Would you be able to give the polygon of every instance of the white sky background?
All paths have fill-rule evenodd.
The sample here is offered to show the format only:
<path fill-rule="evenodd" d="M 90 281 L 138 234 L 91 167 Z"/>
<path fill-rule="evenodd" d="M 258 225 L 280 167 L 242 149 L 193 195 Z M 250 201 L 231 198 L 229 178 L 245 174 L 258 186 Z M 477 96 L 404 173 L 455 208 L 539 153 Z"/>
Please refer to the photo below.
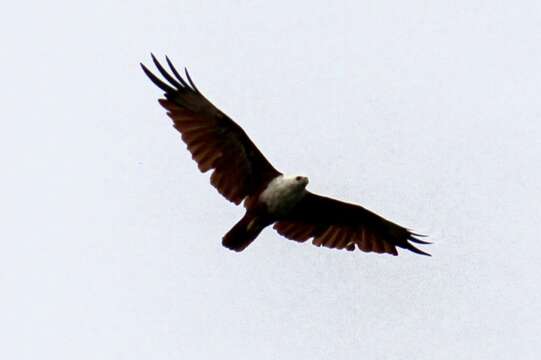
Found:
<path fill-rule="evenodd" d="M 116 2 L 30 1 L 10 4 L 1 21 L 2 64 L 0 157 L 5 171 L 1 179 L 0 324 L 0 357 L 4 359 L 367 359 L 537 359 L 541 352 L 540 210 L 541 190 L 541 3 L 537 1 L 408 1 L 277 2 L 263 1 L 159 1 Z M 221 246 L 221 238 L 242 215 L 242 209 L 227 202 L 209 184 L 208 175 L 201 174 L 156 100 L 162 93 L 141 73 L 138 62 L 150 63 L 149 51 L 170 56 L 178 67 L 188 66 L 198 87 L 219 107 L 236 120 L 280 171 L 310 175 L 310 190 L 362 204 L 392 220 L 430 235 L 432 259 L 402 251 L 399 257 L 333 251 L 286 240 L 269 228 L 243 254 L 232 253 Z"/>

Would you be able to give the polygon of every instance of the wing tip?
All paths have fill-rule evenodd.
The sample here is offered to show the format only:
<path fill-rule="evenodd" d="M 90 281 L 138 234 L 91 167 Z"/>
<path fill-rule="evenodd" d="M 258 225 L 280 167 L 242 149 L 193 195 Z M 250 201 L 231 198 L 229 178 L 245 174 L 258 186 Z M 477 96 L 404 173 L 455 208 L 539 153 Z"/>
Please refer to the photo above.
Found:
<path fill-rule="evenodd" d="M 432 242 L 424 241 L 419 239 L 415 236 L 411 235 L 407 240 L 413 242 L 417 244 L 428 245 L 432 244 Z"/>
<path fill-rule="evenodd" d="M 165 56 L 166 62 L 172 72 L 173 76 L 163 67 L 155 55 L 151 51 L 150 55 L 152 61 L 159 72 L 165 80 L 164 82 L 153 73 L 142 63 L 139 64 L 143 70 L 153 83 L 170 95 L 174 93 L 186 91 L 192 92 L 200 95 L 201 94 L 199 90 L 195 85 L 186 68 L 184 68 L 187 81 L 180 75 L 167 55 Z"/>
<path fill-rule="evenodd" d="M 417 254 L 431 257 L 432 255 L 426 252 L 419 249 L 411 244 L 410 242 L 406 241 L 406 244 L 408 244 L 402 247 L 413 252 Z M 411 242 L 411 239 L 407 239 L 410 240 Z"/>
<path fill-rule="evenodd" d="M 432 256 L 432 255 L 419 249 L 411 244 L 413 243 L 423 245 L 428 245 L 432 244 L 432 242 L 426 241 L 419 239 L 419 237 L 426 237 L 429 235 L 417 233 L 407 229 L 408 233 L 408 237 L 406 238 L 406 242 L 407 246 L 405 248 L 415 253 L 422 255 L 428 256 Z"/>

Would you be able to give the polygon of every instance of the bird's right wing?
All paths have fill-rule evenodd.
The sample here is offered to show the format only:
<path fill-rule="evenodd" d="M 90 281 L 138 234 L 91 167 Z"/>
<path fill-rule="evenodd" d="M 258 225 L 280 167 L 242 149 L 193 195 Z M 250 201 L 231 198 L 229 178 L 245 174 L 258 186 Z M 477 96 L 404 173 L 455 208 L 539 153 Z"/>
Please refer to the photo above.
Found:
<path fill-rule="evenodd" d="M 280 174 L 268 161 L 249 138 L 242 128 L 205 98 L 199 91 L 192 81 L 187 71 L 185 71 L 187 81 L 179 74 L 168 58 L 166 58 L 172 75 L 163 68 L 152 54 L 153 63 L 166 81 L 162 81 L 142 64 L 142 69 L 152 82 L 165 92 L 165 98 L 159 99 L 159 103 L 168 111 L 167 115 L 173 120 L 174 127 L 181 133 L 182 137 L 202 173 L 214 169 L 211 178 L 211 182 L 221 194 L 236 205 L 265 186 L 272 179 Z"/>
<path fill-rule="evenodd" d="M 385 219 L 374 213 L 360 206 L 343 202 L 311 193 L 307 191 L 305 195 L 289 214 L 275 223 L 274 227 L 278 233 L 289 239 L 301 242 L 313 238 L 313 244 L 317 246 L 324 246 L 330 248 L 353 250 L 357 247 L 360 251 L 392 254 L 397 255 L 396 247 L 403 248 L 419 254 L 430 255 L 416 248 L 412 243 L 423 244 L 429 244 L 417 238 L 418 235 L 403 227 Z"/>

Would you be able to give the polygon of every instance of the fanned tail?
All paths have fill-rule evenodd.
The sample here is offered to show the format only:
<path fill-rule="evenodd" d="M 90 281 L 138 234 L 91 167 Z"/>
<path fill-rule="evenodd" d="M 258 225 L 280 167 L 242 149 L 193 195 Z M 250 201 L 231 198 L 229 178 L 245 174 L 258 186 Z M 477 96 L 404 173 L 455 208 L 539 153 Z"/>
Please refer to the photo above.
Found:
<path fill-rule="evenodd" d="M 260 233 L 268 224 L 263 223 L 258 217 L 248 212 L 242 218 L 223 238 L 222 245 L 227 248 L 238 252 L 242 251 L 254 241 Z"/>

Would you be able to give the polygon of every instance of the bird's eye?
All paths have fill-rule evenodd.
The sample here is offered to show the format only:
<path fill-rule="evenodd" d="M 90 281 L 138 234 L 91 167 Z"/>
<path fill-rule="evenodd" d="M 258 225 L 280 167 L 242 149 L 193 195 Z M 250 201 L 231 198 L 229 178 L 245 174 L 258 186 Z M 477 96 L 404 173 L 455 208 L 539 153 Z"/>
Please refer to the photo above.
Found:
<path fill-rule="evenodd" d="M 297 181 L 301 181 L 302 179 L 302 177 L 300 176 L 298 176 L 294 179 Z"/>

